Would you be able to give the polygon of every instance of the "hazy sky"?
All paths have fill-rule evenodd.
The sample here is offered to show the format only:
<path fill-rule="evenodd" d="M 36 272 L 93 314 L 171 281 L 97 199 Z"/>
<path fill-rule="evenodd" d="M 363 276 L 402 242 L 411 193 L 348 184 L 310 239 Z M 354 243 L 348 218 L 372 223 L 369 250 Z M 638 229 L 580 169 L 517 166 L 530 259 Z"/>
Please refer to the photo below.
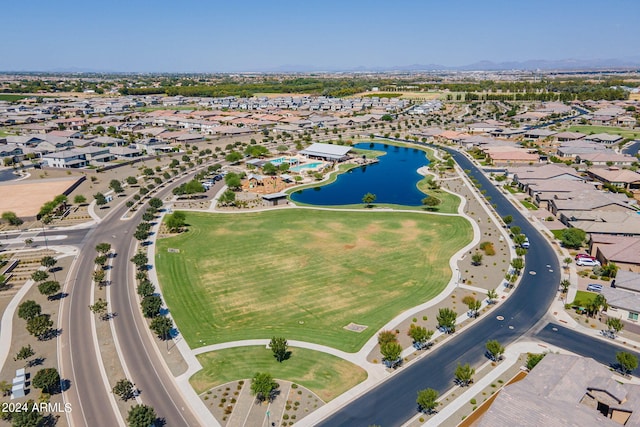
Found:
<path fill-rule="evenodd" d="M 640 57 L 640 0 L 366 0 L 320 0 L 314 1 L 246 0 L 242 1 L 194 0 L 84 0 L 34 0 L 28 1 L 5 0 L 1 7 L 0 70 L 55 70 L 76 68 L 103 71 L 214 72 L 271 70 L 284 66 L 302 66 L 315 70 L 359 67 L 389 67 L 417 64 L 466 65 L 483 59 L 498 62 L 549 59 L 598 59 Z"/>

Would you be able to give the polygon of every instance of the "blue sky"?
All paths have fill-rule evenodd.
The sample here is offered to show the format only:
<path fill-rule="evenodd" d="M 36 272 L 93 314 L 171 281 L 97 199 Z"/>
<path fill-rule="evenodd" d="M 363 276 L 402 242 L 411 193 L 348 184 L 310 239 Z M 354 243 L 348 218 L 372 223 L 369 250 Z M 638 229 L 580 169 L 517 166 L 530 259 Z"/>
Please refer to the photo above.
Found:
<path fill-rule="evenodd" d="M 2 5 L 2 40 L 0 44 L 0 70 L 56 70 L 77 68 L 104 71 L 169 72 L 219 72 L 270 70 L 285 66 L 300 66 L 315 70 L 405 66 L 415 64 L 465 65 L 483 60 L 496 62 L 534 60 L 626 58 L 633 57 L 640 62 L 640 0 L 420 0 L 412 1 L 346 0 L 298 1 L 262 0 L 227 1 L 205 0 L 154 1 L 132 0 L 57 0 L 7 1 Z"/>

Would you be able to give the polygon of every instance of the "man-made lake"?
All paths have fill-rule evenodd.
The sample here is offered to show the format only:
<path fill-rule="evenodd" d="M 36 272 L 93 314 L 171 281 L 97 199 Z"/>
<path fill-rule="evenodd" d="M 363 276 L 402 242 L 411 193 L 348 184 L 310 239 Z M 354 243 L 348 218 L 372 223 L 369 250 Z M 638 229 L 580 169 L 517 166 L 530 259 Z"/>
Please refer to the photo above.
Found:
<path fill-rule="evenodd" d="M 352 169 L 345 173 L 339 175 L 333 183 L 322 186 L 300 190 L 292 193 L 291 198 L 294 202 L 317 205 L 336 205 L 361 204 L 363 196 L 368 192 L 377 195 L 374 204 L 384 203 L 411 206 L 420 206 L 425 194 L 419 191 L 416 185 L 423 178 L 416 170 L 430 163 L 424 151 L 414 148 L 396 146 L 378 143 L 360 143 L 353 146 L 357 148 L 384 151 L 388 153 L 379 157 L 378 163 Z"/>

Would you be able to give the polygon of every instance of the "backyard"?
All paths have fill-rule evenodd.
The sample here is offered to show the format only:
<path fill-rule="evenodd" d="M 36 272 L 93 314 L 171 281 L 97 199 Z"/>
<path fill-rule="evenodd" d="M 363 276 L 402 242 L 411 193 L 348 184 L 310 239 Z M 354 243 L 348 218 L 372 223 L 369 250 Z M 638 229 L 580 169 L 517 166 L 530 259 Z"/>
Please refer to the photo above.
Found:
<path fill-rule="evenodd" d="M 310 209 L 287 209 L 283 210 L 230 215 L 187 213 L 188 232 L 158 241 L 156 264 L 166 302 L 181 332 L 192 348 L 221 342 L 277 336 L 323 344 L 349 352 L 355 352 L 388 321 L 401 312 L 438 295 L 452 276 L 448 261 L 453 254 L 472 239 L 470 223 L 460 217 L 401 212 L 340 212 Z M 344 329 L 351 323 L 367 326 L 360 332 Z"/>

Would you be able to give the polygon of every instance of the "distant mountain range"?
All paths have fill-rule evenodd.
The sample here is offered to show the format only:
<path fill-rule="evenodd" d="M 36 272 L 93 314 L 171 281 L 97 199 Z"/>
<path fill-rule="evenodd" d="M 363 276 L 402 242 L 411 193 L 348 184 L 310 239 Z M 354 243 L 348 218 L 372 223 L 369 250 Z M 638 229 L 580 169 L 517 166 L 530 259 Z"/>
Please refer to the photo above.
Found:
<path fill-rule="evenodd" d="M 534 71 L 539 70 L 550 71 L 554 70 L 563 71 L 615 70 L 620 69 L 640 69 L 640 55 L 621 59 L 593 59 L 589 60 L 581 59 L 537 60 L 496 62 L 485 60 L 462 66 L 449 66 L 437 64 L 417 64 L 394 66 L 376 66 L 338 67 L 334 66 L 328 67 L 309 65 L 287 65 L 265 68 L 253 67 L 231 71 L 227 71 L 224 73 L 240 73 L 244 72 L 259 73 L 302 73 L 325 72 L 343 72 L 347 73 L 384 72 L 453 71 L 494 71 L 525 70 Z M 40 71 L 55 73 L 96 73 L 101 74 L 136 73 L 136 71 L 97 70 L 86 67 L 60 67 Z M 193 73 L 219 73 L 224 71 L 216 70 L 200 71 L 191 72 Z M 172 73 L 170 70 L 164 73 Z"/>
<path fill-rule="evenodd" d="M 339 72 L 382 72 L 403 71 L 407 72 L 416 71 L 479 71 L 534 70 L 596 70 L 631 69 L 640 68 L 640 56 L 623 59 L 594 59 L 590 60 L 578 59 L 546 60 L 538 60 L 495 62 L 486 60 L 460 66 L 448 66 L 437 64 L 418 64 L 384 67 L 369 67 L 361 66 L 349 68 L 329 67 L 324 68 L 307 65 L 285 65 L 268 69 L 251 71 L 276 72 L 311 72 L 316 71 Z"/>

